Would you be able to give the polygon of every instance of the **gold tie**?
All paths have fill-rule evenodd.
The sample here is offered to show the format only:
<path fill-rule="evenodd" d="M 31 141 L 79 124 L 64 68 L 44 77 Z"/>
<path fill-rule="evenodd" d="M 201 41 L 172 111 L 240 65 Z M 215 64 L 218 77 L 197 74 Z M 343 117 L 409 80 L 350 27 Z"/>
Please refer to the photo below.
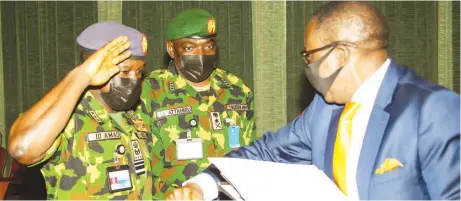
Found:
<path fill-rule="evenodd" d="M 350 146 L 352 131 L 352 121 L 353 117 L 356 113 L 360 107 L 360 104 L 353 102 L 348 102 L 345 106 L 343 111 L 341 114 L 339 121 L 336 139 L 334 147 L 333 164 L 333 174 L 335 182 L 342 191 L 347 195 L 347 184 L 346 180 L 347 172 L 346 173 L 347 158 Z"/>

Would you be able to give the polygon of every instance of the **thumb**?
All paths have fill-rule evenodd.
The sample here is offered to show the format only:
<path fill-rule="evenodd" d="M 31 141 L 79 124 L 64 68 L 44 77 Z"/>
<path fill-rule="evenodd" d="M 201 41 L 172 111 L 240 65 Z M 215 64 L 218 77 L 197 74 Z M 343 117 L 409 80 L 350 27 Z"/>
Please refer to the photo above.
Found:
<path fill-rule="evenodd" d="M 120 70 L 118 66 L 113 66 L 115 67 L 111 67 L 109 70 L 109 73 L 110 77 L 111 77 L 118 73 Z"/>

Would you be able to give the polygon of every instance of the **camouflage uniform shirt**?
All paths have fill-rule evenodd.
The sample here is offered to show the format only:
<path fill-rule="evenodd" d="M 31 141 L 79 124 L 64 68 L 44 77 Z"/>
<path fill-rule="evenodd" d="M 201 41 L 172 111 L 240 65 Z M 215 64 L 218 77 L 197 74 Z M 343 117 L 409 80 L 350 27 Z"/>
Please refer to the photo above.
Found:
<path fill-rule="evenodd" d="M 47 194 L 48 199 L 82 200 L 97 199 L 108 200 L 112 199 L 149 200 L 153 199 L 152 180 L 151 163 L 152 135 L 147 132 L 149 128 L 137 117 L 133 111 L 129 112 L 108 113 L 96 100 L 90 92 L 86 92 L 71 117 L 66 127 L 46 153 L 45 157 L 38 163 L 45 162 L 41 170 L 46 182 Z M 106 168 L 115 166 L 128 165 L 133 189 L 113 193 L 109 192 L 109 181 Z M 124 147 L 124 154 L 114 152 L 121 147 Z"/>
<path fill-rule="evenodd" d="M 149 123 L 153 133 L 164 147 L 154 147 L 154 153 L 158 158 L 162 158 L 163 162 L 153 167 L 154 175 L 160 175 L 160 180 L 154 185 L 161 191 L 156 194 L 162 200 L 165 192 L 172 190 L 174 186 L 180 186 L 185 181 L 201 172 L 210 164 L 206 157 L 221 157 L 232 150 L 229 145 L 228 130 L 229 125 L 239 126 L 240 130 L 239 142 L 241 146 L 246 145 L 256 139 L 254 118 L 253 95 L 248 87 L 244 85 L 243 81 L 235 75 L 221 69 L 217 69 L 211 74 L 210 87 L 209 91 L 198 92 L 191 86 L 176 71 L 174 63 L 170 63 L 168 70 L 162 69 L 151 72 L 143 82 L 141 98 L 142 102 L 137 111 L 145 121 Z M 176 149 L 176 139 L 187 139 L 187 132 L 190 128 L 192 138 L 201 138 L 203 142 L 203 159 L 195 160 L 177 160 Z M 191 128 L 191 121 L 197 122 L 197 126 Z"/>

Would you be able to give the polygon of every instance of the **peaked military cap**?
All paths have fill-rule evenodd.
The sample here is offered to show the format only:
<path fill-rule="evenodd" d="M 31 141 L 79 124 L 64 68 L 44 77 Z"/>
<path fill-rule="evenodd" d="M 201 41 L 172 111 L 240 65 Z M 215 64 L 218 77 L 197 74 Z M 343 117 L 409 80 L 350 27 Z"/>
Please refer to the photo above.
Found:
<path fill-rule="evenodd" d="M 105 21 L 96 23 L 88 27 L 77 37 L 76 42 L 83 48 L 88 51 L 95 51 L 97 50 L 110 41 L 120 36 L 127 36 L 129 41 L 131 45 L 129 49 L 132 53 L 132 58 L 142 58 L 146 55 L 147 51 L 147 40 L 146 36 L 142 33 L 135 29 L 119 23 L 112 21 Z"/>
<path fill-rule="evenodd" d="M 179 14 L 170 21 L 165 30 L 165 40 L 171 41 L 183 38 L 207 38 L 211 37 L 216 36 L 216 23 L 215 19 L 208 11 L 201 9 L 197 8 L 193 8 L 184 11 Z"/>

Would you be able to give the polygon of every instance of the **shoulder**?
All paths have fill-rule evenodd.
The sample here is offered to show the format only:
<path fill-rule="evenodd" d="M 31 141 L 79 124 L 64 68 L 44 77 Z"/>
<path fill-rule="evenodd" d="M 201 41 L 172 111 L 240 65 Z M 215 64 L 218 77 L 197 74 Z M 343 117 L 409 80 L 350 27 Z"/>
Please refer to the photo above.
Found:
<path fill-rule="evenodd" d="M 428 126 L 435 122 L 440 122 L 446 124 L 450 122 L 454 123 L 459 130 L 460 106 L 460 95 L 442 86 L 429 82 L 418 75 L 412 70 L 406 67 L 398 66 L 398 69 L 402 75 L 393 95 L 393 100 L 395 104 L 401 105 L 410 110 L 415 111 L 418 113 L 420 125 L 426 125 Z"/>
<path fill-rule="evenodd" d="M 421 106 L 421 110 L 434 109 L 440 110 L 447 109 L 451 107 L 459 108 L 460 99 L 460 95 L 440 85 L 432 83 L 417 75 L 414 71 L 407 67 L 401 66 L 396 66 L 402 75 L 396 88 L 393 96 L 395 100 L 404 98 L 409 103 L 416 103 Z"/>
<path fill-rule="evenodd" d="M 251 89 L 244 83 L 243 79 L 232 73 L 223 69 L 217 68 L 216 69 L 216 77 L 221 78 L 222 78 L 229 83 L 228 84 L 232 86 L 232 88 L 236 89 L 240 89 L 242 92 L 248 96 L 252 96 L 253 95 Z"/>
<path fill-rule="evenodd" d="M 155 70 L 146 75 L 143 81 L 142 86 L 143 88 L 147 88 L 152 89 L 150 88 L 157 89 L 158 89 L 160 85 L 168 80 L 174 79 L 174 74 L 172 73 L 167 69 L 158 69 L 156 70 Z"/>
<path fill-rule="evenodd" d="M 168 69 L 158 69 L 153 71 L 148 74 L 147 75 L 145 79 L 163 79 L 168 77 L 172 77 L 173 76 L 173 72 L 172 74 Z"/>

